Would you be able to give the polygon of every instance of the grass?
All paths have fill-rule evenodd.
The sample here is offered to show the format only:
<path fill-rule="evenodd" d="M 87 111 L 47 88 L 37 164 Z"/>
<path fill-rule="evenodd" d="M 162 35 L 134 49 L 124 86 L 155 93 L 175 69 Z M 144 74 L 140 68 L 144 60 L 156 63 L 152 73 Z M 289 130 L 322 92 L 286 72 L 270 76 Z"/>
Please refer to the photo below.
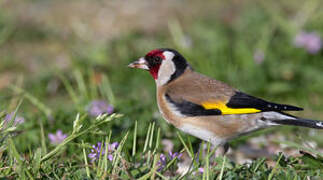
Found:
<path fill-rule="evenodd" d="M 127 68 L 127 64 L 152 49 L 162 47 L 175 48 L 183 54 L 197 71 L 228 83 L 246 92 L 270 100 L 304 107 L 306 110 L 295 115 L 316 119 L 323 119 L 323 83 L 322 79 L 323 57 L 322 50 L 312 55 L 302 48 L 298 48 L 293 45 L 293 38 L 301 31 L 315 31 L 323 38 L 323 14 L 319 11 L 322 6 L 318 0 L 303 2 L 250 1 L 236 5 L 233 1 L 215 3 L 209 2 L 209 7 L 214 7 L 216 13 L 197 10 L 202 4 L 187 5 L 187 8 L 200 12 L 193 18 L 182 16 L 172 16 L 166 24 L 158 25 L 158 31 L 147 32 L 142 28 L 125 31 L 121 35 L 95 43 L 81 38 L 75 33 L 62 34 L 55 26 L 21 23 L 19 17 L 3 8 L 0 14 L 0 178 L 21 179 L 157 179 L 323 179 L 322 132 L 302 128 L 284 127 L 256 132 L 255 134 L 237 139 L 230 143 L 235 156 L 240 152 L 239 145 L 251 143 L 250 139 L 254 136 L 267 137 L 274 134 L 274 138 L 269 138 L 259 147 L 265 149 L 272 143 L 283 150 L 290 149 L 300 151 L 297 156 L 286 153 L 278 153 L 271 157 L 253 157 L 249 163 L 242 163 L 232 160 L 231 155 L 220 157 L 214 157 L 214 148 L 209 144 L 181 132 L 163 120 L 158 111 L 155 99 L 155 85 L 148 73 Z M 103 100 L 113 105 L 115 114 L 92 116 L 88 107 L 95 100 Z M 114 150 L 101 146 L 96 160 L 92 161 L 89 155 L 98 142 L 108 145 L 116 141 L 120 145 Z M 58 144 L 52 144 L 47 134 L 60 130 L 68 136 Z M 182 157 L 171 158 L 165 150 L 164 140 L 169 140 L 173 145 L 173 152 L 183 153 Z M 255 61 L 253 55 L 258 49 L 266 55 L 260 64 Z M 14 123 L 17 117 L 24 117 L 24 122 L 20 124 Z M 5 122 L 6 116 L 12 112 L 11 118 Z M 180 166 L 184 169 L 181 173 L 177 172 Z M 90 28 L 84 25 L 73 28 Z M 165 162 L 161 161 L 161 156 L 165 155 Z M 309 146 L 312 142 L 317 144 L 313 147 Z M 239 6 L 240 11 L 232 11 Z M 198 168 L 205 168 L 202 173 Z M 113 157 L 110 162 L 109 155 Z"/>

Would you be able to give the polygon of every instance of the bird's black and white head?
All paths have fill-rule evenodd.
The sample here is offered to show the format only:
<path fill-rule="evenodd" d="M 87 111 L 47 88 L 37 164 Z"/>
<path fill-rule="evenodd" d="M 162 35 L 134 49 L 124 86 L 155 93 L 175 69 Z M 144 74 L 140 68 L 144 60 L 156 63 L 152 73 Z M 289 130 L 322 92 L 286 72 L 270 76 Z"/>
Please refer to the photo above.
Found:
<path fill-rule="evenodd" d="M 143 69 L 148 70 L 152 76 L 155 80 L 157 85 L 160 86 L 168 83 L 180 76 L 188 68 L 190 68 L 189 64 L 186 61 L 184 57 L 175 50 L 171 49 L 161 48 L 163 49 L 157 49 L 153 50 L 148 53 L 143 57 L 142 57 L 138 60 L 128 65 L 129 67 Z"/>

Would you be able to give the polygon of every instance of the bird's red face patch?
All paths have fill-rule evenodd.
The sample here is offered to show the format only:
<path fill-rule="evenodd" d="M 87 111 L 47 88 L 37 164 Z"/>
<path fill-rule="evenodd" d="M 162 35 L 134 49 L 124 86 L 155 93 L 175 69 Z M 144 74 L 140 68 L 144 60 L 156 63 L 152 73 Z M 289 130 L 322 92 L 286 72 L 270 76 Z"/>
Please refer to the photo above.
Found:
<path fill-rule="evenodd" d="M 159 50 L 160 49 L 157 49 L 153 50 L 147 53 L 146 56 L 147 57 L 153 57 L 157 56 L 163 59 L 165 59 L 165 56 L 163 55 L 163 51 Z"/>
<path fill-rule="evenodd" d="M 155 49 L 146 54 L 145 58 L 148 63 L 149 71 L 151 75 L 152 75 L 155 80 L 158 78 L 158 73 L 160 66 L 162 62 L 165 58 L 164 54 L 163 56 L 163 51 L 159 49 Z"/>

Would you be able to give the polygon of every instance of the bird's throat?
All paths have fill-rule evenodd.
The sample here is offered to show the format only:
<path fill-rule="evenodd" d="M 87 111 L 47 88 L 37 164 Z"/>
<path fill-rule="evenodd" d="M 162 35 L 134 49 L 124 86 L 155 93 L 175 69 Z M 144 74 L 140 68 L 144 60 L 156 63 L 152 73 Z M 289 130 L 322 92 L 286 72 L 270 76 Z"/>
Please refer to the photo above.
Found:
<path fill-rule="evenodd" d="M 158 66 L 152 67 L 150 68 L 149 71 L 152 76 L 155 80 L 158 78 L 158 73 L 160 65 L 156 65 Z"/>

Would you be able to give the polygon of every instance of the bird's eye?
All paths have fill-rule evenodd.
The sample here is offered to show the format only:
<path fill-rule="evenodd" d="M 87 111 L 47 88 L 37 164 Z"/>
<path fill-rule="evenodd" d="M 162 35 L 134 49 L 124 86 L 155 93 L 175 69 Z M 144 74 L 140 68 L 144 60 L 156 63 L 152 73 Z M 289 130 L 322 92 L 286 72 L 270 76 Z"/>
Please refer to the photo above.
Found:
<path fill-rule="evenodd" d="M 162 60 L 161 57 L 157 56 L 154 56 L 153 59 L 154 62 L 157 63 L 161 63 Z"/>
<path fill-rule="evenodd" d="M 146 56 L 146 59 L 148 63 L 149 67 L 156 67 L 158 65 L 159 66 L 161 64 L 162 60 L 162 58 L 158 56 Z"/>
<path fill-rule="evenodd" d="M 152 60 L 152 62 L 151 62 L 153 66 L 161 64 L 162 58 L 158 56 L 155 56 L 151 58 Z"/>

